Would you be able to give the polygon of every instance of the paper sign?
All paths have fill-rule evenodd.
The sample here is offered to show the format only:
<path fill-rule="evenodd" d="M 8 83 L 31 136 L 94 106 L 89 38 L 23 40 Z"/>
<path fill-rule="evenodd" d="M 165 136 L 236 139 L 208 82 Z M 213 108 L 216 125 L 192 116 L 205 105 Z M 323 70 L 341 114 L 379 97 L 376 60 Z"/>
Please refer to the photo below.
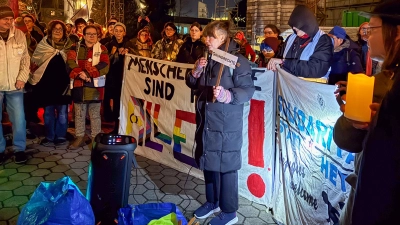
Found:
<path fill-rule="evenodd" d="M 214 49 L 212 55 L 211 59 L 223 64 L 233 69 L 235 69 L 235 68 L 238 58 L 237 56 L 233 55 L 219 49 Z"/>

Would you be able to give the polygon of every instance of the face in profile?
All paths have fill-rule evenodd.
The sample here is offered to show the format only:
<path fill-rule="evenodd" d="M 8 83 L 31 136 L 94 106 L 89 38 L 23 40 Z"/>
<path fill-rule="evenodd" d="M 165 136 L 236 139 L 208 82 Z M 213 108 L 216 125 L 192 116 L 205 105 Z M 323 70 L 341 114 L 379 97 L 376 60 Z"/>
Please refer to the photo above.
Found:
<path fill-rule="evenodd" d="M 84 28 L 87 26 L 83 23 L 81 23 L 77 25 L 77 31 L 78 33 L 82 33 Z"/>
<path fill-rule="evenodd" d="M 243 33 L 239 32 L 237 34 L 236 32 L 235 38 L 239 40 L 243 40 L 244 36 Z"/>
<path fill-rule="evenodd" d="M 370 57 L 375 60 L 380 62 L 384 61 L 386 54 L 386 52 L 384 46 L 384 41 L 382 29 L 382 20 L 378 17 L 371 17 L 369 24 L 368 28 L 367 26 L 368 44 L 370 52 Z"/>
<path fill-rule="evenodd" d="M 359 34 L 361 35 L 361 39 L 365 41 L 368 41 L 368 37 L 369 38 L 367 30 L 369 25 L 367 24 L 365 24 L 361 26 L 360 29 Z"/>
<path fill-rule="evenodd" d="M 296 33 L 298 37 L 303 37 L 306 33 L 303 31 L 295 27 L 293 27 L 293 29 Z"/>

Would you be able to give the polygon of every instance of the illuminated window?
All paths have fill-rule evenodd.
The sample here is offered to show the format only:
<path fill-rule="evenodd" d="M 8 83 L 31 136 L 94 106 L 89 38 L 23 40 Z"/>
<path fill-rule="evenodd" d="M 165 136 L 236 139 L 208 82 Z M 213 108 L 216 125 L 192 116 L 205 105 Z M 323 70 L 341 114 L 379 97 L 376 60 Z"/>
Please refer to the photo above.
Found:
<path fill-rule="evenodd" d="M 188 27 L 184 27 L 184 32 L 182 33 L 187 34 L 188 32 Z"/>

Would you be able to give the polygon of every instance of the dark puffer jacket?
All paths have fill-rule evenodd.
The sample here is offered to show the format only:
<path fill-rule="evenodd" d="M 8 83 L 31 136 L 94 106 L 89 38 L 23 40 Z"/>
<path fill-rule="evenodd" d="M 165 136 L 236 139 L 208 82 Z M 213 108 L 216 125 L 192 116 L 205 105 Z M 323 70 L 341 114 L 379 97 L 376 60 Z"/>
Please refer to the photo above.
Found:
<path fill-rule="evenodd" d="M 224 67 L 221 79 L 220 85 L 231 92 L 232 100 L 228 105 L 217 101 L 212 103 L 213 93 L 213 87 L 216 83 L 220 67 L 220 63 L 210 59 L 204 73 L 199 78 L 195 78 L 189 73 L 186 79 L 186 83 L 190 88 L 194 90 L 198 98 L 196 105 L 196 114 L 197 130 L 195 138 L 197 144 L 195 154 L 196 161 L 202 170 L 221 172 L 227 172 L 241 169 L 241 154 L 242 140 L 243 118 L 243 107 L 244 103 L 250 100 L 255 90 L 251 75 L 251 69 L 248 60 L 238 53 L 238 47 L 234 41 L 231 40 L 228 52 L 239 57 L 237 66 L 232 73 L 228 67 Z M 225 43 L 221 48 L 225 48 Z"/>
<path fill-rule="evenodd" d="M 185 39 L 185 41 L 179 50 L 177 57 L 176 62 L 193 64 L 197 61 L 196 60 L 203 56 L 204 52 L 206 48 L 205 44 L 199 39 L 194 42 L 192 41 L 191 37 L 189 37 Z"/>
<path fill-rule="evenodd" d="M 305 32 L 310 37 L 306 38 L 302 38 L 296 37 L 292 45 L 288 46 L 287 40 L 288 42 L 290 35 L 286 40 L 284 49 L 289 48 L 284 60 L 283 67 L 286 71 L 296 76 L 311 78 L 319 78 L 325 76 L 329 70 L 331 58 L 333 54 L 333 46 L 331 38 L 325 34 L 320 37 L 316 45 L 312 54 L 308 60 L 301 60 L 301 56 L 308 44 L 312 44 L 314 38 L 319 31 L 319 26 L 313 12 L 304 5 L 298 5 L 293 11 L 288 23 L 292 28 L 295 27 Z M 279 58 L 283 58 L 283 55 L 276 57 Z"/>
<path fill-rule="evenodd" d="M 347 81 L 347 76 L 349 72 L 354 73 L 352 74 L 359 73 L 363 73 L 363 71 L 360 54 L 359 53 L 359 46 L 349 38 L 344 41 L 344 42 L 338 49 L 334 49 L 334 53 L 331 62 L 331 70 L 329 75 L 328 84 L 334 84 L 339 81 Z"/>

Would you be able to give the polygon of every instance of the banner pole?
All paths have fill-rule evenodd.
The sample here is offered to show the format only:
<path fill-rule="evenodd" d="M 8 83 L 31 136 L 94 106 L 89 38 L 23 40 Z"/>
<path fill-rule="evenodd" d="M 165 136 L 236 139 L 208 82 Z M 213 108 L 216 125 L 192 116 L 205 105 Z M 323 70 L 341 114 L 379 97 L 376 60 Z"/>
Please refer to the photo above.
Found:
<path fill-rule="evenodd" d="M 284 172 L 283 160 L 283 156 L 282 153 L 283 153 L 281 136 L 280 131 L 280 116 L 278 107 L 276 107 L 276 111 L 277 119 L 276 117 L 277 125 L 277 140 L 279 149 L 278 150 L 279 158 L 278 162 L 274 163 L 279 163 L 281 168 L 281 177 L 282 181 L 284 198 L 285 206 L 285 212 L 288 207 L 288 200 L 286 182 Z M 276 85 L 276 89 L 274 93 L 276 102 L 278 104 L 279 78 L 278 67 L 275 73 L 275 79 L 277 80 Z M 289 225 L 288 215 L 289 214 L 285 213 L 286 225 Z"/>

